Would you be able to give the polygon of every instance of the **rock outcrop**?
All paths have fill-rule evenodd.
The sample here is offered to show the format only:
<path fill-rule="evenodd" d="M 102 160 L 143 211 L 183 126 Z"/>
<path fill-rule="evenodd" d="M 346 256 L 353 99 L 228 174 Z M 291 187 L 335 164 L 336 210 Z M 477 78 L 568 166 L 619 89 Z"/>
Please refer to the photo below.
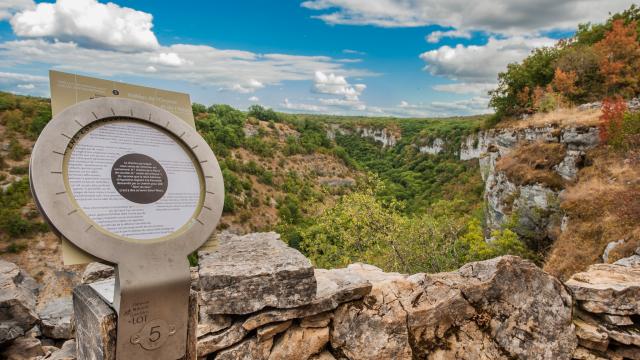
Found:
<path fill-rule="evenodd" d="M 49 338 L 56 339 L 70 339 L 74 337 L 73 308 L 72 298 L 69 296 L 51 300 L 41 305 L 39 311 L 38 311 L 41 322 L 41 330 L 43 335 Z"/>
<path fill-rule="evenodd" d="M 590 266 L 585 272 L 575 274 L 566 284 L 572 293 L 576 304 L 576 313 L 575 323 L 580 346 L 574 355 L 575 359 L 640 359 L 640 302 L 640 265 L 628 258 L 619 260 L 618 264 L 598 264 Z"/>
<path fill-rule="evenodd" d="M 583 167 L 586 151 L 599 145 L 599 129 L 595 127 L 569 127 L 547 126 L 516 129 L 492 129 L 469 136 L 462 144 L 460 151 L 460 160 L 478 159 L 485 184 L 486 216 L 489 230 L 498 229 L 510 220 L 511 214 L 517 214 L 518 223 L 514 230 L 536 248 L 536 243 L 541 243 L 539 247 L 545 247 L 547 243 L 555 239 L 562 220 L 562 213 L 559 206 L 559 199 L 562 189 L 544 182 L 538 182 L 519 184 L 497 168 L 498 161 L 507 156 L 520 146 L 534 143 L 561 144 L 565 156 L 549 170 L 550 176 L 556 176 L 565 181 L 572 181 L 576 179 L 579 169 Z"/>
<path fill-rule="evenodd" d="M 343 135 L 357 135 L 361 137 L 368 138 L 380 143 L 384 147 L 394 147 L 401 138 L 400 133 L 384 127 L 380 128 L 367 126 L 358 126 L 347 128 L 334 124 L 328 126 L 327 133 L 327 137 L 332 140 L 336 138 L 336 134 Z"/>
<path fill-rule="evenodd" d="M 434 155 L 440 153 L 444 150 L 445 142 L 443 139 L 437 138 L 435 139 L 429 143 L 422 145 L 418 146 L 418 149 L 420 153 L 425 153 Z"/>
<path fill-rule="evenodd" d="M 8 341 L 13 340 L 23 335 L 36 324 L 39 319 L 36 310 L 36 305 L 37 285 L 34 279 L 18 268 L 15 264 L 0 259 L 0 345 Z"/>

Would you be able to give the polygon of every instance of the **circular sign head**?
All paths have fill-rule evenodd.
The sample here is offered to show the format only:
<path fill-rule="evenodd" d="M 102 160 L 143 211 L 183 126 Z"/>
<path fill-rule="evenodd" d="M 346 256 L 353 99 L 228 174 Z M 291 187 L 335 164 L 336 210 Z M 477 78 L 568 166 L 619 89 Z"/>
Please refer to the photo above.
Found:
<path fill-rule="evenodd" d="M 107 121 L 95 122 L 78 135 L 73 145 L 67 149 L 63 166 L 63 175 L 70 195 L 84 214 L 102 230 L 124 238 L 139 240 L 160 239 L 177 232 L 194 219 L 201 207 L 203 182 L 200 167 L 188 149 L 175 137 L 158 127 L 134 120 L 115 118 Z"/>
<path fill-rule="evenodd" d="M 126 99 L 102 98 L 85 101 L 69 108 L 53 119 L 44 130 L 35 145 L 30 166 L 32 187 L 37 204 L 53 227 L 66 238 L 84 250 L 108 261 L 117 262 L 118 252 L 167 243 L 186 254 L 196 249 L 206 241 L 215 228 L 221 214 L 224 199 L 222 177 L 218 164 L 210 148 L 193 128 L 170 113 L 148 104 Z"/>

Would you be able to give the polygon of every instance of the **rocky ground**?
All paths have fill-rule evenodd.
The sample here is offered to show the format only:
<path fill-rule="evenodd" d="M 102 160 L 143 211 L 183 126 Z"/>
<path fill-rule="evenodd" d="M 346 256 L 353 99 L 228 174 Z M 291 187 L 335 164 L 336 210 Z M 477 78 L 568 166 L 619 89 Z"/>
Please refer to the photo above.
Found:
<path fill-rule="evenodd" d="M 384 272 L 374 266 L 353 264 L 346 268 L 328 270 L 314 269 L 306 258 L 280 241 L 276 233 L 256 233 L 243 236 L 224 234 L 217 249 L 199 252 L 200 264 L 193 272 L 193 327 L 191 359 L 515 359 L 640 359 L 640 254 L 609 264 L 598 264 L 575 276 L 564 284 L 527 261 L 510 256 L 465 265 L 456 272 L 408 275 Z M 1 261 L 0 266 L 0 356 L 9 359 L 73 359 L 77 357 L 75 336 L 82 354 L 98 351 L 112 358 L 114 316 L 107 310 L 100 316 L 103 332 L 87 332 L 85 313 L 77 313 L 75 322 L 68 298 L 47 301 L 45 306 L 37 306 L 38 284 L 11 262 Z M 113 276 L 112 268 L 93 263 L 84 274 L 83 281 L 89 282 Z M 86 302 L 87 293 L 75 291 L 76 304 Z M 105 341 L 89 342 L 86 336 L 96 336 Z"/>

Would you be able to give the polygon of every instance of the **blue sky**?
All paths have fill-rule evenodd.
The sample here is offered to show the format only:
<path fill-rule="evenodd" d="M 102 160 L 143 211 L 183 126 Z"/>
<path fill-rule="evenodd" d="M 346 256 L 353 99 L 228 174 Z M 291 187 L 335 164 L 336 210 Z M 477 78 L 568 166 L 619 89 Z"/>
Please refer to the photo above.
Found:
<path fill-rule="evenodd" d="M 227 103 L 242 109 L 256 103 L 282 111 L 401 116 L 441 116 L 474 114 L 488 112 L 486 91 L 495 86 L 497 73 L 510 62 L 522 60 L 535 46 L 550 45 L 557 39 L 571 34 L 579 22 L 604 20 L 609 13 L 627 8 L 632 2 L 625 0 L 526 1 L 522 0 L 407 0 L 213 1 L 168 2 L 152 1 L 117 1 L 109 3 L 92 0 L 58 0 L 54 2 L 34 2 L 30 0 L 0 0 L 0 90 L 18 93 L 48 96 L 47 69 L 53 69 L 188 92 L 194 101 L 206 104 Z"/>

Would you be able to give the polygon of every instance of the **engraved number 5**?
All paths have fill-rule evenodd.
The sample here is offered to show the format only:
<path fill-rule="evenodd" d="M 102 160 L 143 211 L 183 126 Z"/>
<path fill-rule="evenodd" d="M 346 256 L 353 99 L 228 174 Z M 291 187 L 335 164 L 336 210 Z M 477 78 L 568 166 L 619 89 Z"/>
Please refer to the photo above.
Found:
<path fill-rule="evenodd" d="M 160 326 L 152 326 L 150 330 L 150 335 L 149 340 L 152 342 L 156 342 L 161 336 L 161 334 L 159 330 L 160 328 Z M 154 337 L 155 335 L 155 339 Z"/>

